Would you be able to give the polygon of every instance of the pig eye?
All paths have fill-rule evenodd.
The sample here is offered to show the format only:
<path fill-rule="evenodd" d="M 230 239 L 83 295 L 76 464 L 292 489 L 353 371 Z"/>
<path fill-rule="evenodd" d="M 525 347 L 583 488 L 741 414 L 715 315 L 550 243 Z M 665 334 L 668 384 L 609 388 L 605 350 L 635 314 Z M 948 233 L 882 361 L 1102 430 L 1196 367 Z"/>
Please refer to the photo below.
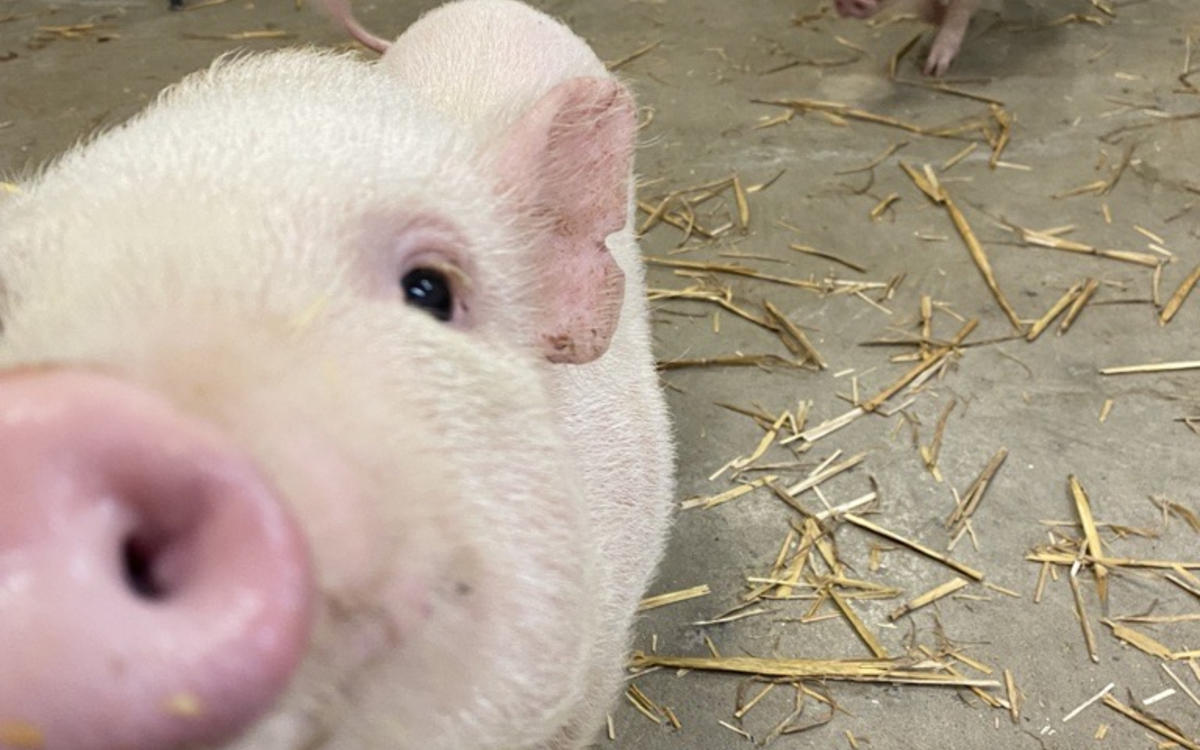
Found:
<path fill-rule="evenodd" d="M 455 303 L 451 281 L 446 273 L 432 268 L 417 268 L 406 273 L 400 282 L 407 304 L 425 310 L 439 321 L 448 322 L 453 318 Z"/>

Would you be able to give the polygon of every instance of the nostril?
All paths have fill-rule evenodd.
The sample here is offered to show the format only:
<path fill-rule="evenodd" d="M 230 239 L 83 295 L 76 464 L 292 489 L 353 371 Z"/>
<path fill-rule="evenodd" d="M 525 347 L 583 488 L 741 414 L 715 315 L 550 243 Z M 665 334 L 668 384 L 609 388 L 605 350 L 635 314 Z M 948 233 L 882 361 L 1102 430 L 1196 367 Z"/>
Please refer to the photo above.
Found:
<path fill-rule="evenodd" d="M 156 472 L 122 477 L 110 491 L 127 515 L 123 531 L 118 537 L 119 568 L 125 589 L 133 598 L 148 604 L 178 603 L 199 585 L 213 582 L 219 587 L 230 582 L 213 573 L 222 569 L 222 551 L 231 552 L 226 545 L 235 529 L 220 530 L 219 516 L 230 513 L 238 515 L 237 503 L 223 503 L 219 480 L 204 479 L 205 470 L 197 467 L 170 467 L 164 464 Z M 252 528 L 246 532 L 254 539 Z"/>
<path fill-rule="evenodd" d="M 132 536 L 126 538 L 121 545 L 122 568 L 128 588 L 141 599 L 154 602 L 165 600 L 170 593 L 156 570 L 156 550 L 144 540 Z"/>

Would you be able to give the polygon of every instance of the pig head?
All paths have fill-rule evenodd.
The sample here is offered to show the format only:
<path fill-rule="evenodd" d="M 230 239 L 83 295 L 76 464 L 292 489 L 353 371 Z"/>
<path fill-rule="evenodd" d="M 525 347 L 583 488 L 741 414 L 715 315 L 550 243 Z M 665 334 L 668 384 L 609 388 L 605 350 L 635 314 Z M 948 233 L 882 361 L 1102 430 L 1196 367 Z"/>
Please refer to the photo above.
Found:
<path fill-rule="evenodd" d="M 178 84 L 136 119 L 69 152 L 0 203 L 0 663 L 0 746 L 60 750 L 567 749 L 588 743 L 618 687 L 633 614 L 661 553 L 673 488 L 669 428 L 653 368 L 641 265 L 630 222 L 635 113 L 630 96 L 581 40 L 556 21 L 511 0 L 463 0 L 427 14 L 374 63 L 314 50 L 228 57 Z"/>

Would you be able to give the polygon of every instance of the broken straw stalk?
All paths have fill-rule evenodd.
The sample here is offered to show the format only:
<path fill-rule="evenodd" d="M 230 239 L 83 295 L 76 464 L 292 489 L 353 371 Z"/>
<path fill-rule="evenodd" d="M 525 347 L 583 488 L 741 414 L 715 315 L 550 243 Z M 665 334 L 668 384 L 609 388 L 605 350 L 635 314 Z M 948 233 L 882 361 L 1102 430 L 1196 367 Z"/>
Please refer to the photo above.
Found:
<path fill-rule="evenodd" d="M 952 199 L 945 187 L 937 182 L 932 169 L 927 168 L 925 176 L 902 161 L 899 165 L 909 176 L 917 187 L 933 202 L 944 207 L 967 247 L 987 286 L 1010 322 L 1018 332 L 1024 332 L 1024 327 L 1022 321 L 1001 290 L 984 250 L 961 211 Z"/>
<path fill-rule="evenodd" d="M 954 687 L 1000 687 L 1000 682 L 993 680 L 966 679 L 896 660 L 881 659 L 871 660 L 837 660 L 771 659 L 748 657 L 725 657 L 721 658 L 668 656 L 635 652 L 631 660 L 633 669 L 642 670 L 657 666 L 670 668 L 728 672 L 766 676 L 858 682 L 934 685 Z"/>
<path fill-rule="evenodd" d="M 1188 739 L 1173 728 L 1157 720 L 1152 718 L 1140 711 L 1124 704 L 1107 693 L 1102 700 L 1104 705 L 1134 721 L 1146 728 L 1188 750 L 1200 750 L 1200 744 Z"/>

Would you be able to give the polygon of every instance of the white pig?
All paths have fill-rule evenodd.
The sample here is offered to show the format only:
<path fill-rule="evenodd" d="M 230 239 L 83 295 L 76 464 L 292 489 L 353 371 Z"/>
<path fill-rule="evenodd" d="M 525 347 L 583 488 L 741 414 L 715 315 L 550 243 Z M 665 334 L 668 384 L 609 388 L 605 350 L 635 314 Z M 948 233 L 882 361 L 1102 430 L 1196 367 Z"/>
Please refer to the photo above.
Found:
<path fill-rule="evenodd" d="M 462 0 L 426 14 L 375 63 L 316 49 L 227 57 L 174 87 L 132 121 L 72 150 L 0 203 L 0 676 L 0 746 L 66 750 L 466 750 L 572 750 L 590 742 L 620 684 L 633 614 L 662 552 L 674 484 L 669 426 L 654 371 L 641 266 L 630 215 L 636 118 L 632 98 L 582 41 L 558 22 L 513 0 Z"/>
<path fill-rule="evenodd" d="M 919 16 L 925 21 L 939 27 L 923 70 L 925 74 L 940 77 L 945 73 L 959 52 L 972 15 L 980 6 L 981 0 L 914 0 L 908 5 L 914 5 Z M 892 0 L 834 0 L 839 15 L 860 18 L 869 18 L 885 7 L 892 4 Z M 907 4 L 901 0 L 896 0 L 895 5 L 900 6 Z"/>

